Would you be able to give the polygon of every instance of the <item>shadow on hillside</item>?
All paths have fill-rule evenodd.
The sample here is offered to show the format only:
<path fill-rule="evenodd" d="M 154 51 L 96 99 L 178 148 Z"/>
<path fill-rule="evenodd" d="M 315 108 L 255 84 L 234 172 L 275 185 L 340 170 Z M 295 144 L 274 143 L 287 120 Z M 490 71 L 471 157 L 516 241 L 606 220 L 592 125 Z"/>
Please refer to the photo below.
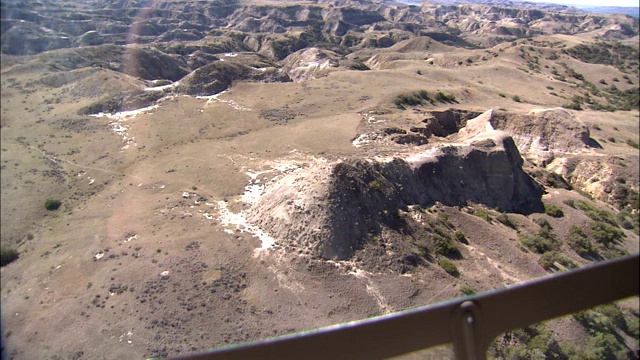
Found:
<path fill-rule="evenodd" d="M 600 143 L 596 141 L 596 140 L 592 138 L 588 138 L 587 142 L 586 140 L 586 145 L 591 148 L 601 149 L 603 148 Z"/>

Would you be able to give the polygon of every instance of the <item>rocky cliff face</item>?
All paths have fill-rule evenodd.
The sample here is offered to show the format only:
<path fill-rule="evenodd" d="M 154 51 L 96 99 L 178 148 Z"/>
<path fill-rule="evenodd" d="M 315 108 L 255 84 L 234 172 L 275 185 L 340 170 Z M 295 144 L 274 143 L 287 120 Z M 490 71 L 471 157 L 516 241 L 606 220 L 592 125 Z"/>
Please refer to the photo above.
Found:
<path fill-rule="evenodd" d="M 286 177 L 271 186 L 250 212 L 251 219 L 262 228 L 280 240 L 282 246 L 299 250 L 303 249 L 328 259 L 348 259 L 369 240 L 370 236 L 380 233 L 383 228 L 399 232 L 410 231 L 399 217 L 398 213 L 410 206 L 429 207 L 437 202 L 451 206 L 463 206 L 473 202 L 510 212 L 529 213 L 542 210 L 542 188 L 521 169 L 523 161 L 512 138 L 500 131 L 490 131 L 468 138 L 465 143 L 434 148 L 419 154 L 386 162 L 359 160 L 348 160 L 333 164 L 304 170 Z"/>

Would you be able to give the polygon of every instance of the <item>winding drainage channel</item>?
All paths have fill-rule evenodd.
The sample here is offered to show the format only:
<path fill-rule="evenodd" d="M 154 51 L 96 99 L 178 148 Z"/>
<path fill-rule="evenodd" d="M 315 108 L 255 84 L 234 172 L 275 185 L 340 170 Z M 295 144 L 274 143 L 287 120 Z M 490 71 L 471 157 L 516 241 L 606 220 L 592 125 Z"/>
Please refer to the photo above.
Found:
<path fill-rule="evenodd" d="M 456 359 L 485 359 L 488 347 L 495 337 L 508 330 L 520 328 L 540 322 L 639 294 L 639 255 L 635 254 L 620 259 L 594 264 L 578 269 L 540 278 L 477 295 L 363 320 L 351 322 L 251 343 L 235 345 L 175 358 L 184 360 L 255 359 L 382 359 L 409 353 L 447 343 L 453 343 Z"/>

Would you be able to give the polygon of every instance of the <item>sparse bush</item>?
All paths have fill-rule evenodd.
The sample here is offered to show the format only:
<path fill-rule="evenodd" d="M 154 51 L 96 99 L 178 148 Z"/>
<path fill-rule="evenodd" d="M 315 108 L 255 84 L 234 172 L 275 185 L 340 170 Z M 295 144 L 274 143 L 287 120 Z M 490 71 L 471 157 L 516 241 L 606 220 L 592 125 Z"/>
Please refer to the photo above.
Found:
<path fill-rule="evenodd" d="M 522 101 L 520 97 L 518 95 L 514 95 L 512 98 L 513 101 L 520 103 Z"/>
<path fill-rule="evenodd" d="M 580 210 L 584 212 L 588 217 L 595 221 L 604 222 L 609 224 L 617 228 L 617 222 L 615 218 L 611 212 L 604 210 L 598 209 L 597 207 L 593 206 L 582 200 L 574 201 L 575 208 Z"/>
<path fill-rule="evenodd" d="M 586 310 L 573 314 L 573 318 L 585 328 L 591 335 L 595 335 L 599 333 L 610 333 L 615 331 L 615 327 L 608 317 L 599 312 L 595 308 Z"/>
<path fill-rule="evenodd" d="M 623 312 L 614 304 L 607 304 L 598 307 L 597 311 L 609 318 L 612 324 L 618 328 L 626 332 L 629 330 Z"/>
<path fill-rule="evenodd" d="M 458 241 L 463 242 L 467 241 L 466 240 L 466 238 L 464 234 L 460 230 L 456 230 L 454 233 L 454 235 Z"/>
<path fill-rule="evenodd" d="M 19 255 L 18 251 L 13 248 L 8 247 L 0 246 L 0 266 L 4 266 L 18 259 Z"/>
<path fill-rule="evenodd" d="M 623 236 L 624 236 L 623 232 L 614 226 L 604 221 L 597 221 L 595 220 L 590 222 L 591 232 L 593 237 L 597 242 L 606 246 L 614 244 L 622 240 Z"/>
<path fill-rule="evenodd" d="M 489 214 L 486 210 L 480 207 L 474 211 L 474 215 L 479 217 L 483 219 L 488 222 L 491 222 Z"/>
<path fill-rule="evenodd" d="M 516 229 L 516 228 L 515 224 L 513 224 L 507 214 L 503 213 L 499 214 L 496 219 L 501 223 L 506 226 Z"/>
<path fill-rule="evenodd" d="M 544 269 L 548 270 L 552 269 L 557 270 L 561 269 L 557 266 L 559 265 L 568 269 L 572 269 L 577 267 L 575 263 L 571 260 L 558 252 L 554 251 L 550 251 L 543 253 L 538 262 Z"/>
<path fill-rule="evenodd" d="M 562 107 L 566 109 L 569 109 L 579 111 L 583 110 L 580 103 L 574 102 L 570 102 L 572 103 L 563 104 Z"/>
<path fill-rule="evenodd" d="M 640 149 L 640 144 L 637 142 L 633 140 L 630 139 L 626 141 L 626 144 L 634 148 L 639 149 Z"/>
<path fill-rule="evenodd" d="M 564 351 L 544 324 L 537 324 L 532 326 L 507 332 L 491 345 L 489 350 L 490 358 L 499 359 L 568 359 Z"/>
<path fill-rule="evenodd" d="M 460 252 L 455 243 L 449 236 L 436 233 L 433 233 L 433 239 L 434 249 L 435 253 L 440 255 L 447 256 L 459 256 Z"/>
<path fill-rule="evenodd" d="M 564 214 L 561 208 L 553 204 L 551 204 L 545 203 L 544 205 L 545 213 L 550 216 L 552 217 L 559 218 L 564 216 Z"/>
<path fill-rule="evenodd" d="M 429 102 L 433 103 L 433 101 L 430 97 L 427 91 L 423 90 L 419 90 L 421 91 L 416 91 L 410 94 L 402 94 L 398 95 L 394 101 L 393 101 L 397 108 L 401 109 L 405 109 L 405 106 L 415 106 L 423 104 L 425 102 Z"/>
<path fill-rule="evenodd" d="M 60 200 L 48 199 L 45 202 L 45 208 L 50 211 L 54 211 L 59 209 L 61 205 L 61 201 Z"/>
<path fill-rule="evenodd" d="M 444 270 L 449 274 L 455 277 L 457 277 L 460 275 L 459 271 L 457 267 L 451 260 L 445 259 L 440 259 L 439 262 L 440 267 Z"/>
<path fill-rule="evenodd" d="M 549 231 L 553 230 L 552 226 L 551 225 L 546 219 L 541 217 L 534 220 L 534 223 L 541 227 L 541 230 L 545 230 Z"/>
<path fill-rule="evenodd" d="M 442 102 L 456 102 L 456 99 L 454 95 L 452 94 L 444 94 L 444 93 L 439 91 L 436 95 L 436 100 Z"/>
<path fill-rule="evenodd" d="M 584 359 L 590 360 L 603 359 L 622 359 L 626 357 L 626 352 L 622 344 L 617 341 L 615 336 L 611 334 L 606 334 L 600 333 L 590 338 L 588 347 L 584 355 Z"/>
<path fill-rule="evenodd" d="M 522 245 L 532 251 L 543 255 L 545 252 L 557 250 L 560 244 L 553 234 L 551 225 L 544 219 L 540 218 L 535 221 L 540 227 L 538 234 L 527 234 L 521 235 L 519 239 Z"/>
<path fill-rule="evenodd" d="M 369 187 L 377 190 L 381 190 L 382 186 L 382 184 L 377 180 L 373 180 L 368 183 Z"/>
<path fill-rule="evenodd" d="M 568 234 L 566 240 L 567 244 L 578 254 L 583 257 L 587 256 L 595 252 L 594 246 L 589 240 L 585 234 L 582 228 L 576 225 L 573 225 Z"/>
<path fill-rule="evenodd" d="M 529 235 L 524 235 L 519 238 L 521 243 L 527 248 L 532 251 L 540 254 L 557 249 L 558 247 L 557 241 L 555 239 L 543 236 L 539 234 L 527 234 Z"/>
<path fill-rule="evenodd" d="M 460 287 L 460 291 L 464 294 L 468 296 L 476 294 L 477 292 L 475 288 L 468 284 L 464 284 Z"/>

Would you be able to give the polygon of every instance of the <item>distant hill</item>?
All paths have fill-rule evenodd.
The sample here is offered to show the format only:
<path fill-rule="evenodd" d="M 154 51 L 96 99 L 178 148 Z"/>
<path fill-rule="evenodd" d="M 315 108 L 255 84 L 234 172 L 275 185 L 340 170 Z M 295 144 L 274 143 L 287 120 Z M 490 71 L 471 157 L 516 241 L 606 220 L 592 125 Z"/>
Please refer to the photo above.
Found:
<path fill-rule="evenodd" d="M 604 14 L 623 14 L 631 16 L 638 18 L 640 17 L 640 8 L 636 7 L 628 7 L 606 6 L 598 6 L 576 5 L 572 5 L 575 7 L 583 10 L 587 12 L 597 13 Z"/>
<path fill-rule="evenodd" d="M 610 14 L 622 14 L 640 18 L 640 8 L 636 7 L 602 6 L 578 5 L 570 5 L 540 2 L 501 0 L 433 0 L 434 3 L 448 5 L 456 5 L 469 3 L 511 7 L 533 9 L 548 11 L 574 13 L 581 13 L 585 12 L 589 13 Z M 419 1 L 406 0 L 401 2 L 409 4 L 419 4 Z"/>

